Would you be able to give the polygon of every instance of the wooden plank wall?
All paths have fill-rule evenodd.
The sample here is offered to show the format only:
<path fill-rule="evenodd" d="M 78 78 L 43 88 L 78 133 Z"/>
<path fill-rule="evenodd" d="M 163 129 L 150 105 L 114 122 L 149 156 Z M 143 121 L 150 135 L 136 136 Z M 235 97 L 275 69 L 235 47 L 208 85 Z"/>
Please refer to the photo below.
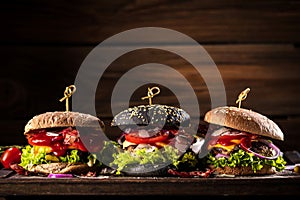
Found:
<path fill-rule="evenodd" d="M 66 86 L 72 84 L 83 61 L 93 48 L 106 39 L 120 32 L 135 28 L 148 27 L 161 27 L 175 30 L 187 35 L 203 46 L 216 64 L 224 82 L 228 104 L 234 105 L 238 94 L 247 87 L 251 87 L 251 91 L 243 106 L 263 113 L 278 123 L 285 133 L 285 142 L 280 144 L 284 150 L 300 149 L 300 135 L 298 131 L 298 125 L 300 121 L 300 107 L 299 103 L 300 93 L 300 47 L 300 1 L 294 0 L 254 0 L 250 1 L 234 0 L 229 1 L 189 0 L 185 1 L 159 0 L 142 1 L 138 0 L 94 1 L 90 0 L 69 2 L 70 1 L 12 1 L 2 2 L 0 6 L 0 52 L 1 62 L 0 85 L 0 114 L 1 136 L 0 145 L 26 143 L 23 134 L 24 125 L 34 115 L 48 111 L 64 109 L 64 104 L 57 101 L 63 96 L 63 92 Z M 112 116 L 109 105 L 111 92 L 116 81 L 129 69 L 135 66 L 150 62 L 166 64 L 177 69 L 189 80 L 201 102 L 200 108 L 202 117 L 211 107 L 208 90 L 203 80 L 195 77 L 188 62 L 176 55 L 159 50 L 149 49 L 129 53 L 115 60 L 101 79 L 103 87 L 96 93 L 96 108 L 97 114 L 108 126 Z M 167 88 L 162 88 L 162 93 L 154 100 L 161 103 L 176 105 L 177 100 Z M 171 45 L 184 49 L 193 57 L 197 57 L 196 47 L 188 44 L 182 44 L 177 42 L 165 44 L 163 42 L 159 45 Z M 133 95 L 131 105 L 137 105 L 143 103 L 139 98 L 146 87 L 144 86 Z M 121 48 L 123 44 L 115 44 Z"/>

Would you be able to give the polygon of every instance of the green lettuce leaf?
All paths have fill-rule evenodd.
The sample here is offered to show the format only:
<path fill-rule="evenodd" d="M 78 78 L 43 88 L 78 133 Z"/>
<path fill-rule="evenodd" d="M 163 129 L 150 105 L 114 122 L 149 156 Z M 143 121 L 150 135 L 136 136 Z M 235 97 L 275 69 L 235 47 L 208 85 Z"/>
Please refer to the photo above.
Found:
<path fill-rule="evenodd" d="M 191 151 L 187 151 L 189 152 L 185 152 L 179 159 L 174 162 L 173 161 L 173 166 L 178 169 L 187 171 L 191 170 L 196 169 L 199 163 L 197 155 L 193 152 Z"/>
<path fill-rule="evenodd" d="M 214 165 L 214 167 L 222 167 L 222 168 L 226 166 L 232 167 L 243 166 L 251 166 L 252 169 L 255 173 L 263 168 L 264 165 L 268 165 L 272 167 L 275 167 L 276 171 L 280 172 L 281 171 L 285 168 L 286 162 L 283 158 L 282 156 L 277 157 L 277 159 L 273 160 L 266 159 L 262 159 L 258 157 L 251 153 L 245 151 L 241 149 L 239 149 L 239 150 L 231 154 L 229 158 L 222 157 L 217 159 L 210 152 L 207 156 L 207 163 L 210 164 Z"/>
<path fill-rule="evenodd" d="M 45 159 L 47 154 L 45 150 L 46 149 L 41 148 L 40 147 L 38 152 L 34 152 L 34 148 L 32 146 L 28 145 L 22 149 L 21 161 L 20 166 L 22 166 L 26 170 L 32 166 L 40 164 L 44 164 L 51 163 L 51 161 Z M 60 156 L 59 158 L 59 162 L 74 163 L 83 162 L 78 154 L 78 150 L 71 150 L 69 154 L 63 157 L 64 156 Z"/>
<path fill-rule="evenodd" d="M 146 149 L 141 149 L 134 151 L 136 152 L 124 151 L 119 151 L 112 154 L 113 158 L 112 162 L 110 164 L 111 168 L 112 167 L 116 166 L 117 170 L 117 174 L 121 174 L 119 173 L 125 168 L 129 166 L 137 165 L 156 164 L 163 164 L 168 162 L 171 163 L 175 163 L 178 158 L 179 158 L 178 151 L 178 150 L 170 146 L 166 146 L 160 149 L 155 149 L 155 150 L 151 152 L 147 152 Z"/>

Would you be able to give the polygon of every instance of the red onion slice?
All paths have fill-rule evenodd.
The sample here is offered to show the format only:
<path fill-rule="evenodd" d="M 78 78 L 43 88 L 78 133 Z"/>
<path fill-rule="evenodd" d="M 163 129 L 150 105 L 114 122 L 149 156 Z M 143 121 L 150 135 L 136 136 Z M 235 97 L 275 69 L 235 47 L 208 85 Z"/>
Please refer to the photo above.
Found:
<path fill-rule="evenodd" d="M 230 159 L 230 156 L 225 154 L 218 153 L 215 157 L 216 159 L 223 158 L 224 157 L 228 159 L 229 157 Z"/>
<path fill-rule="evenodd" d="M 122 145 L 123 143 L 123 141 L 125 137 L 125 133 L 120 134 L 122 135 L 117 139 L 118 144 Z"/>
<path fill-rule="evenodd" d="M 251 150 L 250 148 L 246 147 L 244 143 L 242 142 L 240 143 L 240 147 L 244 150 L 250 153 L 252 153 L 256 156 L 263 159 L 271 159 L 269 160 L 275 159 L 279 156 L 281 152 L 279 148 L 270 141 L 269 141 L 265 139 L 258 139 L 257 141 L 261 142 L 265 144 L 269 147 L 273 149 L 275 151 L 275 155 L 274 155 L 270 157 L 264 156 Z"/>

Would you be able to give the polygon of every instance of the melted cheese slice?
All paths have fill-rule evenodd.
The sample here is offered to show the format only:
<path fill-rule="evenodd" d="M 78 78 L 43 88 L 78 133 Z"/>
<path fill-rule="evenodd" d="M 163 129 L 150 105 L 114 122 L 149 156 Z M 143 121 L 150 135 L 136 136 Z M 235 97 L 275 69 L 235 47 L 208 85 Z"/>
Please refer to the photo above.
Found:
<path fill-rule="evenodd" d="M 221 148 L 225 149 L 227 152 L 231 152 L 234 148 L 236 145 L 237 144 L 226 146 L 224 146 L 220 144 L 216 144 L 215 146 L 214 144 L 214 147 Z"/>
<path fill-rule="evenodd" d="M 52 151 L 51 147 L 45 146 L 33 146 L 34 150 L 34 154 L 39 154 L 37 153 L 42 152 L 51 153 L 51 149 Z"/>
<path fill-rule="evenodd" d="M 130 142 L 126 140 L 125 140 L 122 145 L 123 149 L 127 148 L 129 146 L 134 145 L 138 145 L 135 143 Z"/>
<path fill-rule="evenodd" d="M 225 146 L 221 144 L 218 143 L 213 146 L 213 147 L 222 148 L 226 150 L 227 152 L 231 152 L 234 148 L 235 146 L 241 143 L 241 140 L 239 139 L 234 139 L 229 141 L 236 144 L 234 144 Z"/>

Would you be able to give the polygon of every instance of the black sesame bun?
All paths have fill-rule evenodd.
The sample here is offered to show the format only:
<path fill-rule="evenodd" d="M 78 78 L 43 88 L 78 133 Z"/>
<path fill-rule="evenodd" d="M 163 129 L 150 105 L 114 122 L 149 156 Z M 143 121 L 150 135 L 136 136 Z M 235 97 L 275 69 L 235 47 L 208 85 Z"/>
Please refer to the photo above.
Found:
<path fill-rule="evenodd" d="M 152 104 L 154 105 L 141 105 L 129 108 L 118 113 L 111 122 L 111 127 L 118 127 L 121 129 L 119 138 L 116 140 L 120 146 L 118 154 L 114 156 L 114 160 L 112 163 L 119 171 L 128 176 L 166 176 L 168 167 L 172 164 L 172 162 L 180 157 L 190 145 L 193 138 L 188 132 L 190 125 L 190 116 L 187 112 L 180 108 L 166 105 Z M 141 156 L 140 151 L 144 151 Z"/>
<path fill-rule="evenodd" d="M 142 105 L 129 108 L 121 112 L 114 117 L 111 123 L 111 126 L 125 126 L 136 125 L 143 126 L 154 125 L 159 127 L 161 126 L 165 128 L 174 128 L 178 129 L 180 126 L 185 127 L 190 126 L 190 115 L 185 111 L 183 109 L 166 105 L 152 104 L 154 105 Z"/>

